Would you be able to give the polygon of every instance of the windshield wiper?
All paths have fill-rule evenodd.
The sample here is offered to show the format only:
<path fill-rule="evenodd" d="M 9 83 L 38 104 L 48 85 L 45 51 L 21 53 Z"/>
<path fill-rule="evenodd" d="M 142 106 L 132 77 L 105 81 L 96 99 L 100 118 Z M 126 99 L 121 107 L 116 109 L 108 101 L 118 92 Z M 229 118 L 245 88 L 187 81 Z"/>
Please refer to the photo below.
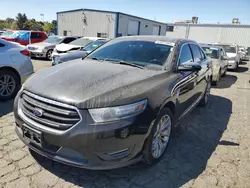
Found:
<path fill-rule="evenodd" d="M 136 64 L 131 63 L 124 61 L 122 61 L 114 59 L 105 59 L 102 61 L 109 61 L 117 63 L 122 65 L 126 65 L 139 68 L 142 69 L 144 69 L 144 67 Z"/>

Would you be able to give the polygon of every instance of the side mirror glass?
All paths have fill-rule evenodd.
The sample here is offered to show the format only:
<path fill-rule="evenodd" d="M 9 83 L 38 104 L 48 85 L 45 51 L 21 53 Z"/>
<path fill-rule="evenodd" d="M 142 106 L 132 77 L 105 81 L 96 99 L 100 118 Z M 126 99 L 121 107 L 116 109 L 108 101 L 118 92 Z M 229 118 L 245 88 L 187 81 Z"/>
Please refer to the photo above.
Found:
<path fill-rule="evenodd" d="M 196 71 L 194 72 L 199 71 L 202 69 L 201 65 L 195 62 L 186 62 L 188 63 L 184 63 L 178 66 L 178 70 L 181 71 Z"/>

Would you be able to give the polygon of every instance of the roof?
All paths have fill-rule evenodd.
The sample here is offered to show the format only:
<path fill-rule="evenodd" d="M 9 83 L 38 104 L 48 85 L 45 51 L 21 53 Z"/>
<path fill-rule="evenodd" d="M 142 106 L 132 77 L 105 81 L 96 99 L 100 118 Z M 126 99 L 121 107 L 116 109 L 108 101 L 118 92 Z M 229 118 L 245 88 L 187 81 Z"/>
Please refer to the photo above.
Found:
<path fill-rule="evenodd" d="M 244 24 L 236 25 L 238 24 L 195 24 L 191 23 L 193 24 L 185 23 L 166 23 L 167 25 L 172 26 L 187 26 L 187 25 L 191 27 L 193 26 L 196 27 L 227 27 L 242 28 L 250 28 L 250 25 Z"/>
<path fill-rule="evenodd" d="M 112 40 L 142 40 L 155 42 L 157 41 L 161 42 L 162 40 L 162 42 L 175 43 L 181 40 L 186 41 L 193 41 L 191 40 L 190 40 L 182 38 L 171 38 L 166 36 L 162 36 L 146 35 L 140 35 L 136 36 L 127 36 L 119 37 Z"/>
<path fill-rule="evenodd" d="M 220 46 L 219 46 L 208 44 L 200 44 L 201 47 L 207 47 L 211 48 L 224 49 Z"/>
<path fill-rule="evenodd" d="M 161 24 L 165 24 L 167 23 L 160 22 L 153 20 L 149 19 L 136 16 L 120 12 L 110 11 L 103 10 L 87 9 L 73 9 L 75 10 L 71 10 L 65 11 L 57 12 L 57 14 L 66 13 L 72 12 L 83 11 L 87 11 L 100 12 L 114 14 L 120 14 L 136 18 L 146 20 L 148 21 L 157 23 Z"/>

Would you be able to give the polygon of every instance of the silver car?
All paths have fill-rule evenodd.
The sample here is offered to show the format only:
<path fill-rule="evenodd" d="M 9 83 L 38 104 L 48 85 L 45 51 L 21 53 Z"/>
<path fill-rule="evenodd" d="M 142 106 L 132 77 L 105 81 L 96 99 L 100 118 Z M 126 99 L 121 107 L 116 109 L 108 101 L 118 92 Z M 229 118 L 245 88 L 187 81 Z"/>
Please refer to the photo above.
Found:
<path fill-rule="evenodd" d="M 206 55 L 212 59 L 212 68 L 213 72 L 212 77 L 213 84 L 216 85 L 219 83 L 221 76 L 225 76 L 227 71 L 228 65 L 228 59 L 229 59 L 226 54 L 225 49 L 224 51 L 223 47 L 210 45 L 201 45 L 202 48 L 206 54 Z"/>
<path fill-rule="evenodd" d="M 49 36 L 45 41 L 38 43 L 28 45 L 28 49 L 30 52 L 31 53 L 31 57 L 37 57 L 49 59 L 51 60 L 52 57 L 52 53 L 54 48 L 57 44 L 61 44 L 62 43 L 67 44 L 75 40 L 80 37 L 75 37 L 69 36 L 71 37 L 61 36 Z"/>
<path fill-rule="evenodd" d="M 0 101 L 7 100 L 13 98 L 21 87 L 21 84 L 34 72 L 32 63 L 29 56 L 29 51 L 23 46 L 17 43 L 7 41 L 0 39 Z"/>

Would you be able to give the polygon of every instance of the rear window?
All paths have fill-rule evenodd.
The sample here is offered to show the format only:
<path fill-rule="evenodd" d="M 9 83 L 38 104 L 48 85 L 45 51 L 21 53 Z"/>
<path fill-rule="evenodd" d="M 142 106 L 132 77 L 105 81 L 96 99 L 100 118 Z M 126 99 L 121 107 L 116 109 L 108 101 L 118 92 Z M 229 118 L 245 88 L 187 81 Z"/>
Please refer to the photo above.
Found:
<path fill-rule="evenodd" d="M 231 53 L 236 53 L 236 47 L 235 46 L 225 45 L 219 45 L 222 47 L 224 47 L 222 48 L 226 51 L 224 52 Z"/>
<path fill-rule="evenodd" d="M 81 38 L 76 40 L 75 40 L 69 43 L 69 44 L 76 45 L 83 47 L 84 47 L 90 43 L 94 41 L 86 38 Z"/>
<path fill-rule="evenodd" d="M 219 58 L 219 50 L 217 48 L 207 47 L 202 47 L 203 51 L 207 54 L 206 55 L 212 58 L 217 59 Z"/>
<path fill-rule="evenodd" d="M 117 41 L 119 42 L 114 42 L 110 44 L 108 43 L 102 47 L 98 49 L 86 58 L 96 58 L 100 60 L 115 61 L 123 61 L 142 66 L 153 65 L 157 65 L 162 66 L 166 61 L 170 54 L 172 50 L 173 46 L 163 42 L 160 43 L 156 41 L 157 42 L 145 41 Z"/>
<path fill-rule="evenodd" d="M 10 38 L 9 37 L 15 32 L 13 31 L 6 31 L 4 32 L 0 35 L 2 37 Z"/>

